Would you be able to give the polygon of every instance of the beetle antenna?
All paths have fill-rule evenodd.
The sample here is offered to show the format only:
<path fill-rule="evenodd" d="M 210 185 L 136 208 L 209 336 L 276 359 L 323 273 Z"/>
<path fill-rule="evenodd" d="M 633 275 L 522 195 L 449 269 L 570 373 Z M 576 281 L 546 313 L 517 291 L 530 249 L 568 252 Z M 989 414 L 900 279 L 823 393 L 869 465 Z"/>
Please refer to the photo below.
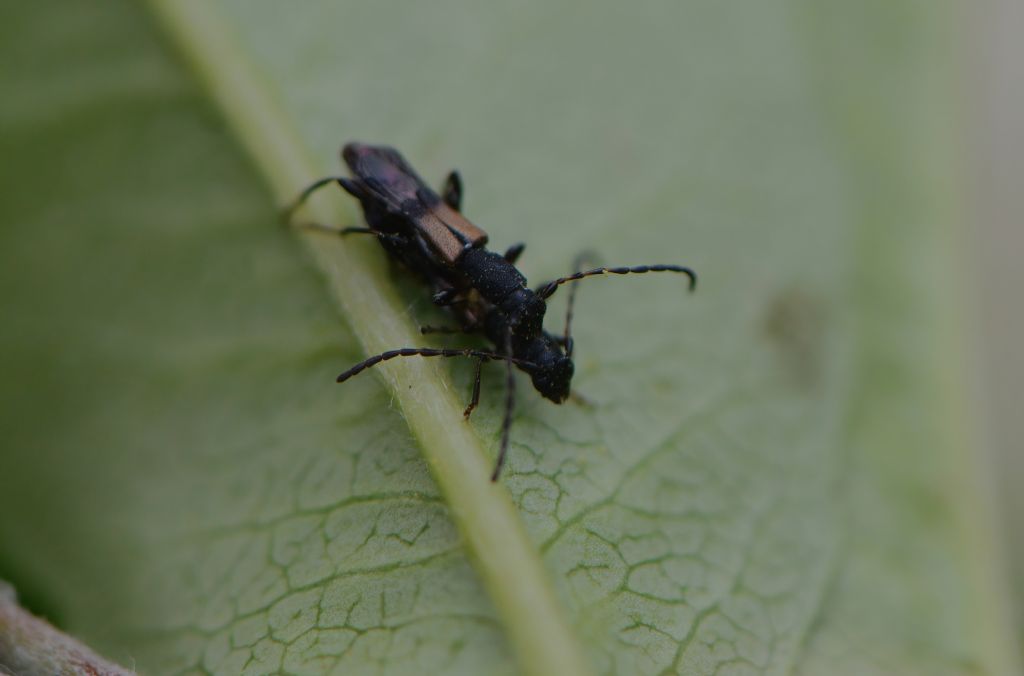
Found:
<path fill-rule="evenodd" d="M 673 265 L 646 265 L 642 266 L 622 267 L 603 267 L 581 272 L 549 282 L 538 288 L 536 294 L 542 299 L 546 299 L 555 293 L 558 287 L 564 283 L 577 281 L 587 277 L 609 274 L 623 275 L 628 274 L 641 274 L 651 272 L 673 272 L 685 274 L 689 277 L 689 284 L 688 288 L 691 292 L 696 288 L 697 278 L 696 274 L 691 268 Z"/>
<path fill-rule="evenodd" d="M 341 383 L 369 368 L 388 360 L 399 357 L 419 356 L 426 357 L 468 357 L 485 360 L 502 360 L 508 362 L 510 370 L 512 363 L 527 370 L 535 369 L 536 365 L 530 362 L 513 357 L 492 352 L 470 349 L 404 348 L 385 352 L 368 358 L 342 373 L 337 377 L 336 382 Z"/>
<path fill-rule="evenodd" d="M 491 476 L 491 483 L 496 482 L 504 465 L 508 448 L 515 401 L 515 380 L 511 358 L 506 363 L 506 398 L 500 448 L 494 469 Z M 506 333 L 505 350 L 511 355 L 511 332 Z"/>

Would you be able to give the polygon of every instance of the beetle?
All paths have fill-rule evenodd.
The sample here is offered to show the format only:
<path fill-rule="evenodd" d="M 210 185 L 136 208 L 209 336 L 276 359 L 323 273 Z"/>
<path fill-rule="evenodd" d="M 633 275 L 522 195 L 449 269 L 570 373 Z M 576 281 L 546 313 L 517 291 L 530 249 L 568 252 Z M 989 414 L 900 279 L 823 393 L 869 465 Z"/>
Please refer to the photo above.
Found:
<path fill-rule="evenodd" d="M 374 355 L 344 371 L 336 379 L 340 383 L 381 362 L 400 357 L 463 357 L 477 360 L 471 401 L 463 413 L 467 420 L 479 402 L 482 364 L 491 360 L 506 363 L 506 399 L 500 448 L 490 481 L 496 481 L 505 462 L 515 401 L 514 366 L 530 375 L 535 390 L 557 405 L 569 399 L 574 368 L 571 331 L 576 281 L 597 275 L 672 272 L 687 275 L 689 291 L 696 289 L 697 275 L 690 267 L 675 265 L 651 265 L 581 269 L 582 260 L 578 260 L 575 272 L 530 290 L 526 278 L 514 265 L 526 246 L 518 243 L 502 254 L 487 250 L 488 234 L 461 215 L 462 181 L 458 171 L 450 172 L 439 194 L 431 189 L 395 148 L 351 142 L 342 147 L 341 156 L 353 176 L 328 176 L 315 181 L 303 190 L 286 211 L 287 218 L 314 192 L 334 182 L 360 202 L 367 226 L 338 228 L 314 224 L 306 226 L 341 234 L 366 234 L 375 236 L 389 255 L 432 287 L 434 304 L 448 308 L 459 324 L 458 329 L 423 327 L 421 332 L 450 332 L 481 333 L 493 344 L 493 350 L 428 348 L 401 348 Z M 543 329 L 547 300 L 565 283 L 571 283 L 563 334 L 555 336 Z"/>

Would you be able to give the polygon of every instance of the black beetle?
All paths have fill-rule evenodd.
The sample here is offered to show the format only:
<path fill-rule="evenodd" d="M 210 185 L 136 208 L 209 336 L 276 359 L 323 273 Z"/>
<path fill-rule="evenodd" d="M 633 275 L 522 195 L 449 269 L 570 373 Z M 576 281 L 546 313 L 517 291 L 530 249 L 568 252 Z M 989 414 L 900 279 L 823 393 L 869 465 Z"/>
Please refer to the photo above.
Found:
<path fill-rule="evenodd" d="M 601 267 L 577 272 L 531 289 L 515 264 L 525 245 L 513 245 L 503 255 L 486 249 L 487 234 L 461 215 L 462 183 L 458 172 L 450 172 L 440 195 L 428 186 L 397 151 L 391 147 L 349 143 L 342 148 L 342 156 L 354 177 L 329 176 L 316 181 L 306 188 L 287 211 L 289 215 L 315 190 L 334 182 L 360 201 L 368 227 L 333 228 L 317 225 L 310 226 L 341 234 L 363 233 L 375 235 L 389 255 L 420 276 L 434 289 L 433 303 L 450 308 L 460 325 L 458 329 L 423 327 L 422 332 L 482 332 L 495 347 L 492 351 L 469 349 L 403 348 L 372 356 L 337 376 L 339 383 L 385 360 L 410 356 L 468 357 L 478 360 L 472 396 L 464 414 L 467 419 L 479 402 L 482 363 L 499 359 L 507 364 L 507 394 L 500 449 L 491 480 L 496 481 L 505 462 L 515 398 L 512 365 L 529 374 L 538 393 L 558 404 L 569 398 L 573 372 L 571 327 L 575 288 L 570 291 L 564 334 L 556 337 L 543 329 L 546 301 L 563 284 L 596 275 L 659 272 L 677 272 L 689 277 L 689 290 L 695 290 L 697 275 L 688 267 L 673 265 L 650 265 L 627 267 Z"/>

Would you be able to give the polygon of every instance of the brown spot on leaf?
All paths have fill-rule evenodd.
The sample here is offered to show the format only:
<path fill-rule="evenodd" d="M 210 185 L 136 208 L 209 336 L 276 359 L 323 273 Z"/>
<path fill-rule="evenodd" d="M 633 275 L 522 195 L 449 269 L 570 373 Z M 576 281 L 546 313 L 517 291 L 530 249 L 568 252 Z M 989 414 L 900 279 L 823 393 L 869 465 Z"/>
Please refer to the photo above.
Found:
<path fill-rule="evenodd" d="M 803 389 L 813 389 L 817 384 L 821 375 L 825 327 L 824 318 L 824 309 L 821 302 L 803 289 L 797 288 L 788 288 L 777 294 L 767 306 L 762 323 L 764 334 L 773 346 L 783 369 L 792 383 Z"/>

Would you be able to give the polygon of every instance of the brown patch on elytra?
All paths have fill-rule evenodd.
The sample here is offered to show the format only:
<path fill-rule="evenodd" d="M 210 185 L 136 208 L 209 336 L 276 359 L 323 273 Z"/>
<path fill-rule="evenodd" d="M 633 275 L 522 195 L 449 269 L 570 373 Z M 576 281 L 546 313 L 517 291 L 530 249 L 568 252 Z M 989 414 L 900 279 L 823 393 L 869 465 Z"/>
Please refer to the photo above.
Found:
<path fill-rule="evenodd" d="M 772 344 L 784 370 L 792 382 L 803 389 L 810 389 L 816 386 L 821 376 L 824 332 L 824 309 L 819 301 L 802 289 L 789 288 L 775 295 L 766 308 L 762 323 L 763 332 Z"/>

